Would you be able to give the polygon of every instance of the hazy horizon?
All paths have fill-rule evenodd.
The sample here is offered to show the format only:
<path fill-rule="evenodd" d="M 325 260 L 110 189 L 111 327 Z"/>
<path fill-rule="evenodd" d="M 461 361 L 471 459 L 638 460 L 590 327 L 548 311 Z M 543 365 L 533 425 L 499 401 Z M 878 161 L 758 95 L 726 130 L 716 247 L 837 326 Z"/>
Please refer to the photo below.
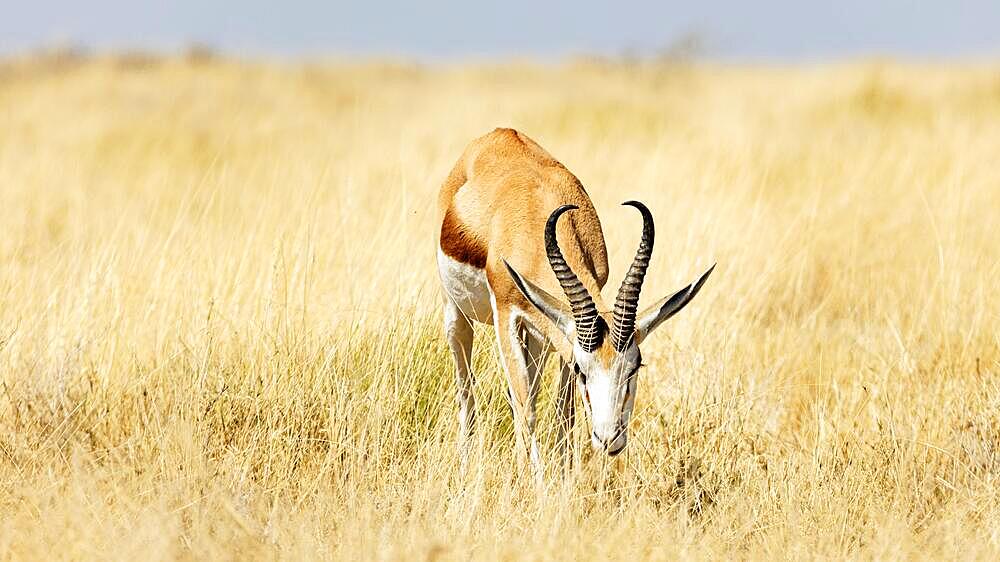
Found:
<path fill-rule="evenodd" d="M 138 6 L 120 0 L 83 5 L 67 2 L 43 2 L 9 7 L 0 25 L 0 56 L 58 45 L 69 45 L 101 51 L 124 49 L 174 51 L 196 43 L 234 56 L 327 56 L 400 57 L 425 61 L 525 57 L 549 59 L 575 55 L 650 55 L 676 48 L 710 59 L 791 61 L 878 56 L 909 58 L 997 57 L 1000 53 L 1000 3 L 975 0 L 956 5 L 940 2 L 912 6 L 909 2 L 893 0 L 876 5 L 850 0 L 837 5 L 809 4 L 780 0 L 750 5 L 710 1 L 699 4 L 629 2 L 611 6 L 588 2 L 557 2 L 536 6 L 522 0 L 496 5 L 459 6 L 444 2 L 397 6 L 384 2 L 340 6 L 298 1 L 278 7 L 259 0 L 243 2 L 236 8 L 220 3 L 205 5 L 189 0 L 179 0 L 168 5 Z"/>

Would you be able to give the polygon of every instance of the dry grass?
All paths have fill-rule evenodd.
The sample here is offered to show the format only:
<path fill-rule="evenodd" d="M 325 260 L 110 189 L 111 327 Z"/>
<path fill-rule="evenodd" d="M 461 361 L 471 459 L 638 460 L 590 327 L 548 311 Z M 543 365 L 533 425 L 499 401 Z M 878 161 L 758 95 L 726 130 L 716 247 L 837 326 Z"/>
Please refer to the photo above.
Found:
<path fill-rule="evenodd" d="M 873 63 L 780 69 L 712 66 L 626 67 L 590 63 L 443 68 L 378 65 L 282 65 L 128 57 L 6 62 L 0 68 L 0 548 L 3 559 L 374 559 L 895 558 L 996 558 L 1000 553 L 1000 298 L 1000 248 L 995 222 L 1000 213 L 1000 74 L 994 66 L 944 67 Z M 468 476 L 458 473 L 450 359 L 440 336 L 433 194 L 467 141 L 499 124 L 518 127 L 537 139 L 582 178 L 604 219 L 612 261 L 612 294 L 638 240 L 638 219 L 618 202 L 635 197 L 651 205 L 660 233 L 644 298 L 680 287 L 717 259 L 720 267 L 693 305 L 649 342 L 630 447 L 613 465 L 594 457 L 565 485 L 555 475 L 541 500 L 513 458 L 510 425 L 487 329 L 477 339 L 482 442 Z M 553 438 L 549 388 L 540 424 L 546 444 Z"/>

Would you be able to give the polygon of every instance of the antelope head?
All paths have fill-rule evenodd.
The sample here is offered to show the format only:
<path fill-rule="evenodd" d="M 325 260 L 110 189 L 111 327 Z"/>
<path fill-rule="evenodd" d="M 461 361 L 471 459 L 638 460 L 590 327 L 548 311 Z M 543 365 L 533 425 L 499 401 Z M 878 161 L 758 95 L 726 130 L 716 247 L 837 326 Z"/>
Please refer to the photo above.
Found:
<path fill-rule="evenodd" d="M 693 283 L 657 302 L 642 312 L 638 312 L 638 302 L 644 278 L 650 262 L 654 238 L 654 227 L 651 213 L 645 205 L 634 200 L 622 204 L 634 207 L 642 213 L 643 227 L 639 248 L 619 290 L 613 311 L 599 310 L 600 295 L 591 295 L 567 263 L 556 239 L 556 225 L 562 214 L 578 207 L 566 204 L 553 211 L 547 221 L 544 234 L 547 258 L 569 302 L 569 307 L 559 300 L 519 274 L 507 263 L 507 268 L 519 290 L 529 302 L 550 320 L 573 345 L 572 361 L 577 383 L 592 428 L 591 439 L 594 447 L 612 456 L 621 452 L 627 444 L 629 420 L 635 403 L 637 377 L 641 362 L 640 345 L 651 332 L 687 305 L 699 291 L 713 270 L 714 265 Z"/>

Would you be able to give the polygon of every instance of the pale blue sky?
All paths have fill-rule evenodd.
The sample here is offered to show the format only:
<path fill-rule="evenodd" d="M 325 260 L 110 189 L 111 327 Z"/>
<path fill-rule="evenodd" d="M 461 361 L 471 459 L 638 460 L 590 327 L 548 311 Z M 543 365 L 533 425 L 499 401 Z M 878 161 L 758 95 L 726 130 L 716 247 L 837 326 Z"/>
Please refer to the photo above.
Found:
<path fill-rule="evenodd" d="M 149 2 L 117 0 L 105 1 L 3 0 L 0 9 L 0 53 L 11 53 L 56 43 L 71 43 L 97 49 L 126 48 L 175 49 L 196 41 L 235 55 L 396 55 L 425 60 L 504 57 L 514 55 L 553 57 L 582 53 L 615 54 L 625 51 L 652 52 L 687 33 L 698 32 L 705 40 L 705 54 L 715 59 L 812 60 L 871 55 L 884 55 L 917 58 L 959 57 L 1000 58 L 1000 0 L 908 1 L 846 0 L 823 2 L 784 0 L 729 2 L 710 0 L 680 2 L 544 1 L 508 0 L 501 2 L 270 1 L 250 0 L 223 2 L 184 0 Z"/>

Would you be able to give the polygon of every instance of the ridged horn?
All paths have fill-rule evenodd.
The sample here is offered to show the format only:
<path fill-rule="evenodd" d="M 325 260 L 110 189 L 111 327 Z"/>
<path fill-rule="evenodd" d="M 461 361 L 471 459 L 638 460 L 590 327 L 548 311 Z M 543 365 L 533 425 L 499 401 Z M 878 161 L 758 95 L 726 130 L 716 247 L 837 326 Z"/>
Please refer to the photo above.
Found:
<path fill-rule="evenodd" d="M 553 211 L 547 220 L 545 228 L 545 242 L 547 257 L 551 267 L 570 302 L 576 328 L 578 343 L 584 351 L 591 352 L 596 348 L 601 336 L 598 325 L 598 314 L 596 306 L 591 296 L 577 276 L 567 264 L 558 245 L 556 234 L 556 227 L 558 220 L 562 214 L 568 211 L 578 209 L 576 205 L 563 205 Z"/>
<path fill-rule="evenodd" d="M 642 214 L 643 226 L 641 240 L 634 259 L 622 283 L 615 303 L 613 315 L 613 326 L 611 332 L 612 342 L 616 351 L 623 352 L 627 347 L 634 334 L 639 297 L 645 275 L 649 265 L 654 241 L 654 227 L 652 215 L 645 205 L 637 201 L 626 201 L 622 205 L 635 207 Z"/>

